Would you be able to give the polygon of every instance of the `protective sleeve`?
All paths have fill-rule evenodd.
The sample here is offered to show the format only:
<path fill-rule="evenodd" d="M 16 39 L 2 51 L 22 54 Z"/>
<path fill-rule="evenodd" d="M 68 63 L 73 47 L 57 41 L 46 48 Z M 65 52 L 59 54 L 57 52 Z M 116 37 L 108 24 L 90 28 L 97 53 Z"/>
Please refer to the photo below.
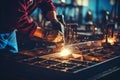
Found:
<path fill-rule="evenodd" d="M 50 0 L 42 0 L 39 4 L 39 6 L 42 11 L 44 16 L 46 16 L 46 14 L 50 11 L 55 11 L 56 9 L 52 1 Z M 39 0 L 39 1 L 40 1 L 41 0 Z"/>
<path fill-rule="evenodd" d="M 28 5 L 30 4 L 29 0 L 19 0 L 18 7 L 18 11 L 17 9 L 18 13 L 18 18 L 16 26 L 19 32 L 30 37 L 32 37 L 34 32 L 36 29 L 38 25 L 37 23 L 32 21 L 29 17 L 28 11 L 26 10 L 30 7 Z"/>

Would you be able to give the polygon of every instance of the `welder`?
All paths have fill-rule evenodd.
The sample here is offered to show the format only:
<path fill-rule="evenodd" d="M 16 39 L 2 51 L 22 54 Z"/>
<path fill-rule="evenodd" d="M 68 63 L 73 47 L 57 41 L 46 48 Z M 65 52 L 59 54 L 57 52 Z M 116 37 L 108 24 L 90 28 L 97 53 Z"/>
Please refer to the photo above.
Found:
<path fill-rule="evenodd" d="M 16 30 L 20 32 L 22 34 L 31 37 L 29 38 L 36 37 L 41 38 L 47 41 L 54 42 L 54 43 L 65 42 L 63 41 L 64 35 L 64 28 L 60 21 L 57 19 L 56 14 L 56 10 L 54 5 L 52 1 L 53 0 L 2 0 L 4 1 L 0 2 L 0 53 L 4 53 L 2 52 L 9 53 L 17 53 L 19 52 L 17 44 L 16 34 Z M 49 31 L 47 30 L 42 29 L 41 26 L 39 26 L 37 22 L 32 21 L 29 17 L 32 12 L 37 8 L 35 7 L 39 7 L 42 11 L 43 16 L 51 22 L 53 26 L 52 30 Z"/>

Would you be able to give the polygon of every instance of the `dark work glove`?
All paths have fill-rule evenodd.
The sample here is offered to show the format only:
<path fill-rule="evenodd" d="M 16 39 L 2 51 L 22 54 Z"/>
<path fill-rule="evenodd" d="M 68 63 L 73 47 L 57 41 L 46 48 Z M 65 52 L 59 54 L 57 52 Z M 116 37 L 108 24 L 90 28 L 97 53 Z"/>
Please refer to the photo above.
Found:
<path fill-rule="evenodd" d="M 64 37 L 63 33 L 61 31 L 57 30 L 45 30 L 44 33 L 44 39 L 48 41 L 57 43 L 63 41 Z"/>
<path fill-rule="evenodd" d="M 56 20 L 53 20 L 51 21 L 52 25 L 52 29 L 54 30 L 58 30 L 62 32 L 64 35 L 64 26 L 61 22 Z"/>
<path fill-rule="evenodd" d="M 52 26 L 51 25 L 51 30 L 49 30 L 47 31 L 46 29 L 46 33 L 45 38 L 47 41 L 54 42 L 59 50 L 61 48 L 63 47 L 65 43 L 64 34 L 64 25 L 60 22 L 56 20 L 52 20 L 51 22 Z"/>

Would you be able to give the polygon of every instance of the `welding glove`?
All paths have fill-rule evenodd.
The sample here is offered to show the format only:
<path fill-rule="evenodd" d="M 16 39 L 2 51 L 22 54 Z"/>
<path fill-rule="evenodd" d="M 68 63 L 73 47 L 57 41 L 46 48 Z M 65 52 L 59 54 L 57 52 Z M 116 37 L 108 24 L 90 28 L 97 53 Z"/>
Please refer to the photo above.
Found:
<path fill-rule="evenodd" d="M 52 42 L 56 44 L 56 48 L 53 49 L 53 52 L 59 52 L 64 46 L 64 36 L 62 32 L 58 30 L 48 30 L 50 31 L 46 30 L 45 33 L 45 38 L 44 36 L 45 40 L 46 40 L 50 42 Z"/>
<path fill-rule="evenodd" d="M 48 41 L 52 41 L 56 43 L 58 42 L 62 42 L 60 41 L 64 42 L 64 26 L 60 21 L 56 20 L 52 20 L 51 23 L 52 26 L 49 26 L 50 30 L 46 32 L 48 33 L 47 34 L 46 38 Z M 54 40 L 53 41 L 53 39 L 54 39 Z"/>
<path fill-rule="evenodd" d="M 57 30 L 61 32 L 62 36 L 62 37 L 61 41 L 56 43 L 57 49 L 61 49 L 64 45 L 65 44 L 64 31 L 64 26 L 60 21 L 56 20 L 52 20 L 51 22 L 53 27 L 53 30 Z"/>
<path fill-rule="evenodd" d="M 62 32 L 64 35 L 64 26 L 60 21 L 56 20 L 52 20 L 51 22 L 52 26 L 52 30 L 58 30 Z"/>
<path fill-rule="evenodd" d="M 51 42 L 58 43 L 63 41 L 64 36 L 62 32 L 58 30 L 45 30 L 44 33 L 44 39 Z"/>
<path fill-rule="evenodd" d="M 64 34 L 64 25 L 60 22 L 56 20 L 52 20 L 51 22 L 52 26 L 51 25 L 51 30 L 46 32 L 46 36 L 45 34 L 46 38 L 45 36 L 46 40 L 47 40 L 51 42 L 54 42 L 56 44 L 56 48 L 54 48 L 54 52 L 58 52 L 63 48 L 65 43 Z M 49 25 L 49 27 L 50 27 L 50 26 Z"/>

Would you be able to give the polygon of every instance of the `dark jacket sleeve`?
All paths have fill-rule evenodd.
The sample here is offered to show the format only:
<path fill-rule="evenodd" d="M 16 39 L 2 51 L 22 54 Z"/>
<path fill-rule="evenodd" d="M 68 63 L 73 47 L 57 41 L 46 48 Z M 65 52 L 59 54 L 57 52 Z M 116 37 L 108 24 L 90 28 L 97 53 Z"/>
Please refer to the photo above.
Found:
<path fill-rule="evenodd" d="M 42 11 L 43 15 L 46 16 L 46 14 L 50 11 L 55 11 L 56 9 L 52 1 L 50 0 L 42 0 L 43 1 L 39 3 L 39 6 Z M 40 1 L 40 0 L 39 0 L 39 1 Z"/>
<path fill-rule="evenodd" d="M 28 10 L 29 6 L 27 5 L 31 5 L 30 4 L 29 0 L 19 0 L 18 11 L 17 9 L 18 13 L 18 20 L 16 25 L 19 32 L 25 35 L 32 37 L 34 32 L 35 31 L 37 27 L 37 23 L 33 22 L 29 17 Z"/>
<path fill-rule="evenodd" d="M 54 11 L 55 10 L 55 6 L 53 4 L 51 0 L 35 0 L 33 5 L 31 7 L 30 3 L 31 5 L 30 0 L 19 0 L 18 9 L 18 18 L 19 16 L 17 23 L 17 28 L 19 32 L 25 35 L 29 35 L 31 38 L 33 35 L 33 34 L 37 27 L 38 26 L 37 23 L 36 23 L 32 21 L 31 20 L 29 17 L 29 16 L 31 12 L 32 11 L 36 8 L 35 7 L 39 6 L 41 9 L 44 15 L 45 15 L 50 11 Z"/>

